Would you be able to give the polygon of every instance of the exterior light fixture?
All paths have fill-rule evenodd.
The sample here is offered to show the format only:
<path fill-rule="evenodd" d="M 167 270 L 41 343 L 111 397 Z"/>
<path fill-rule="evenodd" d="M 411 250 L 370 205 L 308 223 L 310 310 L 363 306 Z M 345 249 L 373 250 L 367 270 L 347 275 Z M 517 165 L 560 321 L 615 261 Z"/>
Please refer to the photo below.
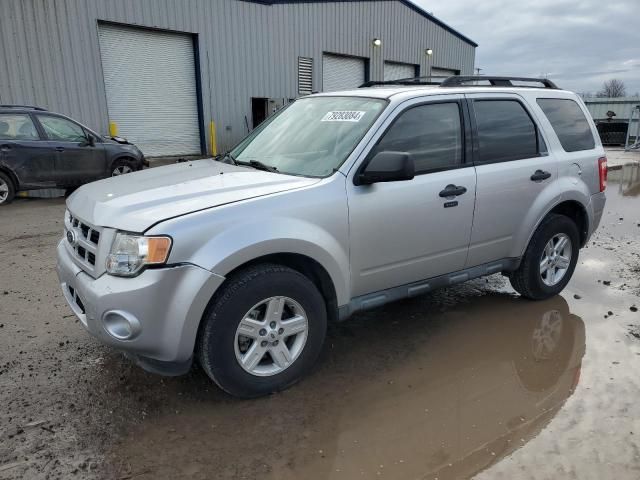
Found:
<path fill-rule="evenodd" d="M 427 48 L 425 51 L 425 53 L 427 56 L 431 56 L 433 54 L 433 50 L 431 48 Z"/>
<path fill-rule="evenodd" d="M 383 44 L 382 43 L 381 39 L 377 38 L 374 38 L 372 41 L 373 46 L 375 47 L 379 47 Z"/>

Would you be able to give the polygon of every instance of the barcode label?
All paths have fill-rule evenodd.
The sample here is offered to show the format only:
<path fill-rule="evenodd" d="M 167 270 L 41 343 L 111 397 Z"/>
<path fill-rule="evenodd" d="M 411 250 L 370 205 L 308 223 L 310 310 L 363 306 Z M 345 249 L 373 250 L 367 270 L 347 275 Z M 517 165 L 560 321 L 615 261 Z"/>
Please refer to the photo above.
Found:
<path fill-rule="evenodd" d="M 320 120 L 323 122 L 359 122 L 366 112 L 362 111 L 333 111 L 328 113 Z"/>

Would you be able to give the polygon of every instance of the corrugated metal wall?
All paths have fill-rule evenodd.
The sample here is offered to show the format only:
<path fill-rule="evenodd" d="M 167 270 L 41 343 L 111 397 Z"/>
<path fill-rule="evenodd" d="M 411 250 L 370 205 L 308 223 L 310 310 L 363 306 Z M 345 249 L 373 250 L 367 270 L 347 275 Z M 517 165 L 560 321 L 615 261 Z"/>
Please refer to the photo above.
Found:
<path fill-rule="evenodd" d="M 200 57 L 204 123 L 215 120 L 220 150 L 230 147 L 246 134 L 245 115 L 251 124 L 251 97 L 292 98 L 297 97 L 297 58 L 301 56 L 314 58 L 314 91 L 322 86 L 322 52 L 331 52 L 370 58 L 370 75 L 372 80 L 382 80 L 384 60 L 418 64 L 423 75 L 427 74 L 431 65 L 460 70 L 462 74 L 473 74 L 475 51 L 473 46 L 397 1 L 328 2 L 270 5 L 233 0 L 1 0 L 0 7 L 0 103 L 22 103 L 39 105 L 71 116 L 105 134 L 108 130 L 107 102 L 100 58 L 97 25 L 100 20 L 197 34 Z M 380 38 L 384 44 L 378 48 L 372 47 L 372 38 Z M 433 48 L 432 57 L 424 55 L 425 48 Z"/>
<path fill-rule="evenodd" d="M 632 109 L 637 105 L 640 105 L 640 98 L 636 97 L 628 97 L 606 98 L 589 98 L 583 99 L 594 120 L 600 120 L 607 119 L 606 113 L 609 111 L 616 113 L 614 120 L 629 120 Z"/>

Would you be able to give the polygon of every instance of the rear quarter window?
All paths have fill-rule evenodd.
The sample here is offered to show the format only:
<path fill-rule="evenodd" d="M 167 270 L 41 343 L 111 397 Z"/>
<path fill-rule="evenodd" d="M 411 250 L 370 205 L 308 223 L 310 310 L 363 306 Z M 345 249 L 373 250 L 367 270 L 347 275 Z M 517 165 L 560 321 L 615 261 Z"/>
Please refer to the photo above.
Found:
<path fill-rule="evenodd" d="M 552 99 L 540 98 L 536 101 L 551 124 L 563 148 L 567 152 L 572 152 L 595 149 L 595 141 L 588 121 L 578 103 L 570 99 Z"/>

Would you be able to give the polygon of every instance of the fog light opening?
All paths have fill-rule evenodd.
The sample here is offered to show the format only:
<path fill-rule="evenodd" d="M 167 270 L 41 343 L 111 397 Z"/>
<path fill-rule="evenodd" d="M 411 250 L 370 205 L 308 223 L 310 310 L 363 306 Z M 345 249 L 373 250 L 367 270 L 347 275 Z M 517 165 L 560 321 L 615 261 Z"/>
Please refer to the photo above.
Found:
<path fill-rule="evenodd" d="M 104 314 L 102 319 L 104 327 L 108 334 L 119 340 L 130 340 L 136 337 L 140 333 L 141 327 L 139 322 L 136 317 L 126 312 L 113 310 L 115 311 L 109 311 Z"/>

